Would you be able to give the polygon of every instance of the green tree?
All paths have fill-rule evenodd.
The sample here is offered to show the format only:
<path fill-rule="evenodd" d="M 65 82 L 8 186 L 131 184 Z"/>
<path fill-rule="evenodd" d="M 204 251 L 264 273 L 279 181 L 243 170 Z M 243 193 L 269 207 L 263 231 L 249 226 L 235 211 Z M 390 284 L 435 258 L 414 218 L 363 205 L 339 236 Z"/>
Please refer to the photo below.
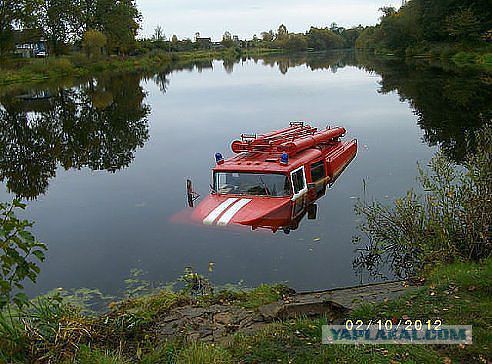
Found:
<path fill-rule="evenodd" d="M 0 0 L 0 57 L 4 56 L 8 52 L 13 48 L 13 34 L 14 26 L 20 23 L 23 18 L 23 11 L 24 5 L 22 1 Z"/>
<path fill-rule="evenodd" d="M 294 51 L 302 51 L 307 49 L 308 45 L 308 43 L 305 35 L 301 34 L 289 34 L 289 35 L 285 42 L 284 47 L 289 50 Z"/>
<path fill-rule="evenodd" d="M 284 24 L 281 24 L 278 28 L 276 38 L 276 40 L 281 41 L 283 41 L 287 39 L 289 34 L 287 28 Z"/>
<path fill-rule="evenodd" d="M 380 19 L 380 23 L 370 31 L 365 32 L 364 37 L 358 44 L 364 43 L 372 48 L 399 50 L 408 50 L 415 46 L 424 48 L 433 43 L 450 42 L 462 42 L 479 40 L 480 36 L 492 28 L 492 8 L 489 0 L 411 0 L 397 11 L 391 7 L 384 7 L 380 9 L 383 14 Z M 371 33 L 371 37 L 367 36 Z"/>
<path fill-rule="evenodd" d="M 108 48 L 112 51 L 118 54 L 125 54 L 133 50 L 136 42 L 135 39 L 142 17 L 138 9 L 134 0 L 122 0 L 118 1 L 110 0 L 98 0 L 95 13 L 95 22 L 97 25 L 97 29 L 105 33 L 108 38 Z"/>
<path fill-rule="evenodd" d="M 269 30 L 268 32 L 261 32 L 261 34 L 260 34 L 263 41 L 268 42 L 270 42 L 274 40 L 274 35 L 273 30 Z"/>
<path fill-rule="evenodd" d="M 345 40 L 346 46 L 349 47 L 354 47 L 357 39 L 360 35 L 364 29 L 360 24 L 358 27 L 348 29 L 344 29 L 341 34 L 341 35 Z"/>
<path fill-rule="evenodd" d="M 95 30 L 90 29 L 85 32 L 82 42 L 82 45 L 88 57 L 96 57 L 100 56 L 103 52 L 104 47 L 105 47 L 107 42 L 107 38 L 102 32 Z"/>
<path fill-rule="evenodd" d="M 57 55 L 63 53 L 66 49 L 67 45 L 82 37 L 82 28 L 83 30 L 81 7 L 77 1 L 65 0 L 28 0 L 27 4 L 27 8 L 32 10 L 26 25 L 34 28 L 41 29 L 47 41 L 51 52 Z"/>
<path fill-rule="evenodd" d="M 234 41 L 232 39 L 231 33 L 228 31 L 226 31 L 223 36 L 222 38 L 222 42 L 221 42 L 224 47 L 228 48 L 233 46 L 234 45 Z"/>
<path fill-rule="evenodd" d="M 480 35 L 480 22 L 478 18 L 470 8 L 466 9 L 459 10 L 446 18 L 446 29 L 449 35 L 454 38 L 460 41 L 473 40 L 479 39 Z"/>
<path fill-rule="evenodd" d="M 311 27 L 308 33 L 307 32 L 308 46 L 316 50 L 324 50 L 329 49 L 344 48 L 345 43 L 344 39 L 339 35 L 327 28 L 322 29 L 320 28 Z"/>
<path fill-rule="evenodd" d="M 18 199 L 14 199 L 12 203 L 0 203 L 0 310 L 12 301 L 20 307 L 27 303 L 27 296 L 21 291 L 23 288 L 23 282 L 26 278 L 35 282 L 40 270 L 36 263 L 45 260 L 44 252 L 47 246 L 37 240 L 29 231 L 33 224 L 27 220 L 22 220 L 16 217 L 15 212 L 16 209 L 25 209 L 26 205 L 21 203 Z M 13 295 L 14 290 L 18 292 Z"/>
<path fill-rule="evenodd" d="M 330 30 L 336 34 L 337 34 L 341 35 L 345 29 L 345 28 L 338 26 L 336 22 L 332 22 L 330 26 Z"/>
<path fill-rule="evenodd" d="M 380 8 L 379 7 L 379 12 L 380 10 L 383 14 L 380 19 L 382 20 L 383 19 L 387 17 L 390 17 L 396 14 L 396 10 L 394 7 L 390 6 L 384 6 Z"/>

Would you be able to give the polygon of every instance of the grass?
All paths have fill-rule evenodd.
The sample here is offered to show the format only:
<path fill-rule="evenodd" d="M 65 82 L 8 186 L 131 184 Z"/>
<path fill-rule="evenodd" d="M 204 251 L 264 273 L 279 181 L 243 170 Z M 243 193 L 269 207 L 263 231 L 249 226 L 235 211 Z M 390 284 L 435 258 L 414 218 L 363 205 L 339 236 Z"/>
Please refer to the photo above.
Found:
<path fill-rule="evenodd" d="M 190 302 L 190 297 L 185 295 L 168 290 L 161 290 L 156 293 L 145 295 L 138 297 L 129 299 L 112 305 L 111 308 L 113 313 L 117 314 L 127 314 L 132 315 L 139 319 L 140 322 L 147 323 L 152 321 L 157 316 L 165 313 L 174 306 L 185 304 Z"/>
<path fill-rule="evenodd" d="M 251 309 L 255 309 L 263 305 L 279 300 L 282 296 L 291 290 L 286 286 L 281 284 L 262 284 L 257 287 L 252 289 L 246 289 L 242 290 L 231 288 L 222 290 L 211 295 L 200 297 L 199 296 L 197 304 L 201 306 L 207 306 L 215 304 L 231 303 L 244 308 Z"/>
<path fill-rule="evenodd" d="M 92 349 L 88 346 L 82 345 L 79 351 L 74 359 L 65 361 L 64 364 L 74 363 L 81 364 L 129 364 L 132 362 L 130 360 L 125 358 L 121 355 L 110 351 L 106 351 L 98 349 Z"/>

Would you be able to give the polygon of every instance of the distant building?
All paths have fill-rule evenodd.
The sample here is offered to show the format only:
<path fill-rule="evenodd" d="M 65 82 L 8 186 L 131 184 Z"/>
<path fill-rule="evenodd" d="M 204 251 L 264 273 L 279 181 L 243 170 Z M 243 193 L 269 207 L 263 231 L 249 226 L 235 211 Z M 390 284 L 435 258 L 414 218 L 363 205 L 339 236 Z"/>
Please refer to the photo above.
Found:
<path fill-rule="evenodd" d="M 208 49 L 212 48 L 212 42 L 210 37 L 198 37 L 197 36 L 196 41 L 202 49 Z"/>
<path fill-rule="evenodd" d="M 212 48 L 215 49 L 220 49 L 224 48 L 223 44 L 221 43 L 223 42 L 213 42 L 212 44 Z"/>
<path fill-rule="evenodd" d="M 46 42 L 42 35 L 42 33 L 40 30 L 32 29 L 27 29 L 21 30 L 14 31 L 14 38 L 15 48 L 14 53 L 18 55 L 23 58 L 40 57 L 45 57 L 48 55 Z"/>
<path fill-rule="evenodd" d="M 239 42 L 239 38 L 238 35 L 233 35 L 233 37 L 232 38 L 235 43 L 238 43 Z"/>

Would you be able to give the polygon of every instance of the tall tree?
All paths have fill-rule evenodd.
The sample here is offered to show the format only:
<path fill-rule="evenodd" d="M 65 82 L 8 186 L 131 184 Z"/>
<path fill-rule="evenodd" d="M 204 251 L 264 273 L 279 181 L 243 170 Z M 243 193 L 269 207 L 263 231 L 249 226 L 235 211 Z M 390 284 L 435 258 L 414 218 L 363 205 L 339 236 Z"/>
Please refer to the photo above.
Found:
<path fill-rule="evenodd" d="M 475 40 L 479 38 L 480 32 L 480 22 L 478 18 L 470 8 L 458 10 L 454 13 L 446 18 L 446 29 L 450 36 L 460 41 Z"/>
<path fill-rule="evenodd" d="M 65 0 L 33 0 L 28 2 L 28 8 L 32 9 L 31 15 L 27 25 L 41 30 L 46 38 L 51 52 L 57 55 L 63 53 L 67 44 L 81 38 L 83 33 L 82 30 L 82 15 L 79 1 Z"/>
<path fill-rule="evenodd" d="M 222 39 L 222 44 L 223 46 L 229 48 L 227 47 L 231 47 L 235 44 L 234 43 L 232 39 L 231 33 L 228 31 L 226 31 L 223 36 Z"/>
<path fill-rule="evenodd" d="M 152 39 L 155 41 L 165 41 L 166 39 L 163 29 L 159 24 L 154 30 L 154 35 L 153 33 Z"/>
<path fill-rule="evenodd" d="M 88 57 L 97 57 L 103 53 L 103 49 L 106 45 L 107 41 L 107 37 L 100 31 L 88 29 L 84 34 L 82 42 L 82 46 L 86 53 Z"/>
<path fill-rule="evenodd" d="M 285 40 L 286 40 L 288 36 L 288 32 L 287 27 L 283 24 L 282 24 L 278 27 L 276 39 L 280 41 Z"/>
<path fill-rule="evenodd" d="M 13 48 L 13 30 L 15 25 L 21 22 L 23 18 L 23 13 L 22 11 L 24 6 L 23 1 L 0 0 L 0 57 L 4 56 L 5 54 Z"/>
<path fill-rule="evenodd" d="M 273 41 L 274 37 L 274 35 L 273 30 L 269 30 L 268 32 L 261 32 L 261 36 L 263 41 L 269 42 Z"/>
<path fill-rule="evenodd" d="M 104 31 L 108 38 L 108 47 L 117 53 L 126 53 L 133 49 L 135 45 L 135 38 L 141 22 L 142 18 L 141 14 L 137 8 L 134 0 L 121 0 L 117 1 L 111 0 L 97 0 L 95 16 L 95 21 L 98 26 L 98 30 Z"/>

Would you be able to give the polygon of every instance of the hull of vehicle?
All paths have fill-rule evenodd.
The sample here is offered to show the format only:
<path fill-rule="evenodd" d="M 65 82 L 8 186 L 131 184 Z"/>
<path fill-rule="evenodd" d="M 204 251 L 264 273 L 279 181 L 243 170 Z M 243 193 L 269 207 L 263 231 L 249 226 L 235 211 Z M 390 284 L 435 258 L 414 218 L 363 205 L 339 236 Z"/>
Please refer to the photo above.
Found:
<path fill-rule="evenodd" d="M 249 226 L 253 229 L 266 228 L 275 232 L 280 229 L 286 232 L 297 228 L 301 220 L 312 206 L 315 201 L 325 194 L 326 186 L 335 182 L 342 172 L 354 158 L 357 152 L 357 140 L 346 142 L 338 141 L 320 149 L 321 153 L 312 153 L 306 155 L 315 155 L 316 160 L 309 160 L 295 169 L 304 168 L 305 172 L 306 190 L 296 196 L 276 197 L 225 194 L 213 193 L 207 196 L 195 207 L 191 215 L 194 222 L 206 225 L 225 227 L 235 225 Z M 311 166 L 315 163 L 323 164 L 325 172 L 323 177 L 315 181 Z M 251 164 L 251 168 L 254 173 L 255 164 Z M 264 172 L 263 166 L 260 171 Z"/>

